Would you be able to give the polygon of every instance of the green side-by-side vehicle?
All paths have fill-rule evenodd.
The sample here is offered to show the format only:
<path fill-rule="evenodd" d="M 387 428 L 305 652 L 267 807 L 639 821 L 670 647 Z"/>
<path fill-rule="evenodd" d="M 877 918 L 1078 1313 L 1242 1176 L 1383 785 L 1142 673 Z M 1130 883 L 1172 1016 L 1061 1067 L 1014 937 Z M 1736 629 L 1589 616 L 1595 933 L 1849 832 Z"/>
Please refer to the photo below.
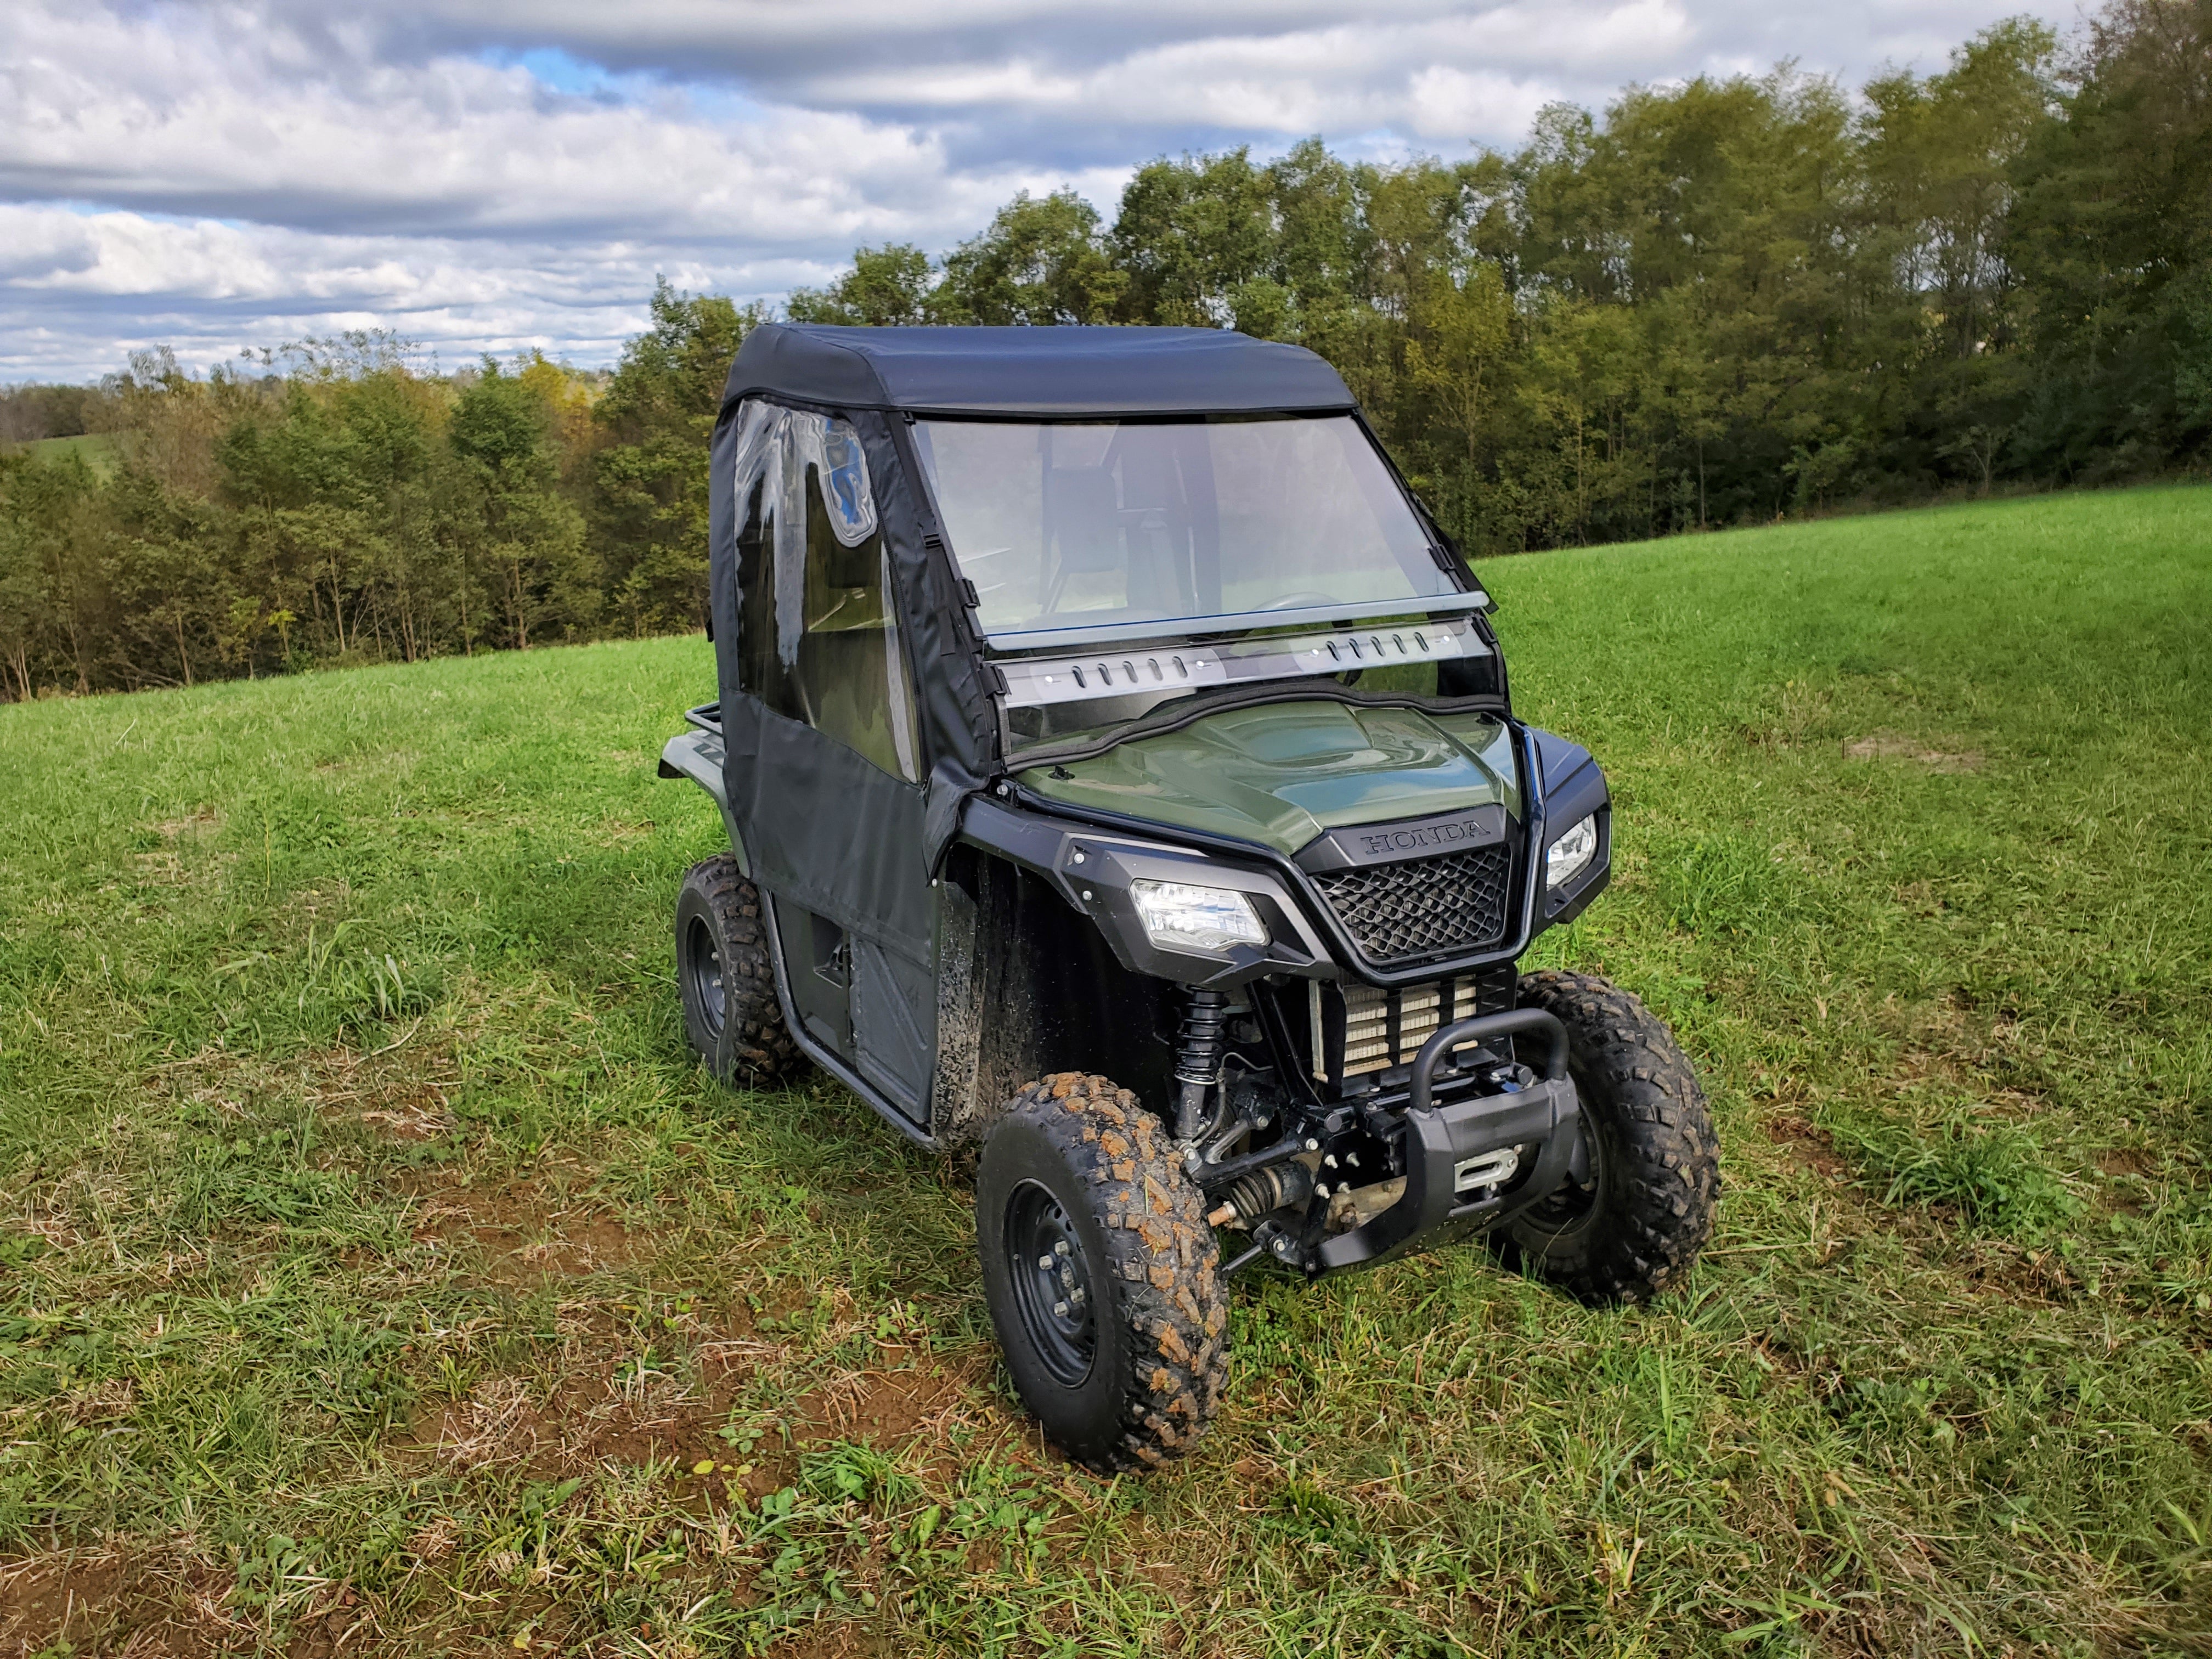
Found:
<path fill-rule="evenodd" d="M 1486 592 L 1385 455 L 1334 371 L 1304 349 L 1199 328 L 869 329 L 766 325 L 750 333 L 734 362 L 713 447 L 712 614 L 720 693 L 664 750 L 662 774 L 692 777 L 721 808 L 732 849 L 690 870 L 676 906 L 678 974 L 690 1042 L 726 1083 L 761 1087 L 819 1066 L 923 1146 L 975 1150 L 977 1244 L 989 1306 L 1015 1387 L 1057 1445 L 1096 1468 L 1156 1462 L 1190 1447 L 1216 1411 L 1225 1371 L 1227 1281 L 1263 1266 L 1314 1277 L 1480 1234 L 1585 1298 L 1637 1301 L 1680 1281 L 1711 1233 L 1718 1149 L 1697 1079 L 1663 1024 L 1602 979 L 1516 966 L 1539 932 L 1573 919 L 1608 881 L 1612 810 L 1605 778 L 1584 749 L 1516 720 Z"/>

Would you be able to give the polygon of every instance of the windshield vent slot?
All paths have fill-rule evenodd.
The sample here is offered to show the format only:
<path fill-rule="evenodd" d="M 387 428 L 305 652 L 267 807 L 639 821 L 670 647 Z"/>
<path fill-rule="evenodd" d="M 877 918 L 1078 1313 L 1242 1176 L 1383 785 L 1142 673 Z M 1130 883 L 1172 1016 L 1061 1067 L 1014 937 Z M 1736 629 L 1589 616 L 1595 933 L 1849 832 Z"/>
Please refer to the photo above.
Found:
<path fill-rule="evenodd" d="M 1464 618 L 1319 633 L 1255 635 L 1242 640 L 1147 647 L 1143 656 L 1129 654 L 1127 643 L 1106 647 L 1113 655 L 1000 658 L 1011 684 L 1007 699 L 1012 707 L 1033 707 L 1103 697 L 1126 696 L 1137 690 L 1195 690 L 1343 672 L 1388 665 L 1471 659 L 1488 655 L 1488 647 Z"/>

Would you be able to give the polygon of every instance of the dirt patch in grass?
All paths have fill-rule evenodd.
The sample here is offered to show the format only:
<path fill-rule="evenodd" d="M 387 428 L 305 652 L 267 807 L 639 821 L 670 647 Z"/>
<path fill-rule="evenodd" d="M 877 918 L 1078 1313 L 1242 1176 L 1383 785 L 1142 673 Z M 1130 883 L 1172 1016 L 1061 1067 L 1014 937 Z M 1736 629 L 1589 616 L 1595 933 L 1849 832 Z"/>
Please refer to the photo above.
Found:
<path fill-rule="evenodd" d="M 1835 1152 L 1830 1138 L 1800 1116 L 1779 1115 L 1766 1119 L 1764 1126 L 1770 1139 L 1785 1150 L 1797 1166 L 1814 1172 L 1832 1182 L 1847 1182 L 1852 1177 L 1850 1165 Z"/>
<path fill-rule="evenodd" d="M 620 1223 L 603 1218 L 564 1218 L 552 1235 L 513 1248 L 507 1259 L 544 1276 L 574 1276 L 629 1264 L 637 1260 L 641 1249 L 634 1235 Z"/>
<path fill-rule="evenodd" d="M 84 1558 L 72 1554 L 34 1559 L 0 1570 L 0 1656 L 31 1655 L 62 1639 L 84 1640 L 107 1623 L 125 1575 L 120 1563 L 111 1558 Z"/>
<path fill-rule="evenodd" d="M 1949 1051 L 1909 1048 L 1899 1054 L 1891 1073 L 1892 1080 L 1900 1083 L 1945 1083 L 1962 1088 L 1971 1087 L 1975 1080 L 1972 1064 L 1956 1053 Z"/>
<path fill-rule="evenodd" d="M 220 813 L 211 806 L 204 806 L 182 817 L 154 823 L 148 827 L 165 841 L 173 842 L 185 836 L 203 836 L 219 832 L 223 821 Z"/>
<path fill-rule="evenodd" d="M 2154 1177 L 2159 1174 L 2160 1167 L 2157 1159 L 2146 1151 L 2139 1148 L 2109 1148 L 2094 1154 L 2094 1161 L 2102 1172 L 2111 1177 L 2122 1178 L 2131 1176 Z"/>
<path fill-rule="evenodd" d="M 484 1278 L 505 1285 L 549 1282 L 633 1265 L 645 1251 L 641 1241 L 623 1224 L 605 1214 L 565 1206 L 532 1181 L 524 1180 L 487 1190 L 440 1182 L 425 1182 L 427 1193 L 411 1228 L 417 1243 L 436 1242 L 457 1249 L 474 1245 L 485 1255 Z"/>
<path fill-rule="evenodd" d="M 542 1401 L 522 1379 L 503 1376 L 480 1382 L 467 1398 L 448 1405 L 416 1436 L 416 1447 L 456 1472 L 519 1463 L 547 1478 L 587 1472 L 608 1462 L 640 1468 L 672 1458 L 688 1463 L 702 1456 L 727 1407 L 710 1395 L 695 1395 L 676 1389 L 623 1389 L 614 1381 L 612 1363 L 600 1374 L 565 1377 Z"/>
<path fill-rule="evenodd" d="M 2019 1305 L 2046 1307 L 2070 1303 L 2080 1294 L 2081 1286 L 2054 1251 L 2022 1248 L 2000 1241 L 1976 1241 L 1967 1250 L 1962 1283 Z"/>
<path fill-rule="evenodd" d="M 417 1026 L 386 1047 L 364 1049 L 340 1047 L 322 1048 L 297 1060 L 276 1062 L 216 1045 L 149 1067 L 148 1086 L 241 1121 L 257 1103 L 305 1103 L 329 1125 L 363 1123 L 378 1133 L 404 1140 L 424 1140 L 448 1134 L 455 1127 L 447 1092 L 459 1085 L 447 1040 L 414 1043 Z"/>
<path fill-rule="evenodd" d="M 777 1644 L 767 1650 L 768 1659 L 880 1659 L 898 1650 L 883 1638 L 848 1620 L 821 1625 Z"/>
<path fill-rule="evenodd" d="M 310 1101 L 328 1118 L 356 1120 L 385 1135 L 408 1141 L 435 1140 L 456 1128 L 447 1091 L 458 1086 L 450 1054 L 439 1047 L 410 1048 L 411 1032 L 387 1048 L 362 1051 L 342 1048 L 324 1050 L 311 1057 L 304 1070 L 304 1083 Z"/>
<path fill-rule="evenodd" d="M 740 1454 L 724 1443 L 719 1432 L 759 1366 L 787 1359 L 786 1350 L 768 1343 L 732 1340 L 704 1343 L 696 1353 L 701 1380 L 689 1386 L 665 1374 L 641 1372 L 634 1356 L 608 1357 L 592 1370 L 568 1373 L 541 1395 L 523 1378 L 504 1376 L 486 1379 L 418 1429 L 413 1450 L 455 1472 L 520 1463 L 541 1479 L 567 1478 L 611 1464 L 635 1468 L 672 1463 L 672 1478 L 687 1492 L 703 1480 L 759 1498 L 790 1480 L 794 1454 L 809 1445 L 843 1440 L 891 1453 L 921 1439 L 947 1449 L 957 1427 L 980 1428 L 998 1413 L 973 1393 L 974 1373 L 983 1363 L 949 1364 L 934 1356 L 887 1351 L 885 1368 L 844 1374 L 798 1398 L 784 1419 L 787 1434 Z M 695 1471 L 701 1461 L 717 1466 L 703 1476 Z"/>
<path fill-rule="evenodd" d="M 465 1232 L 492 1258 L 485 1275 L 495 1283 L 533 1282 L 580 1276 L 632 1264 L 641 1255 L 641 1247 L 628 1229 L 612 1219 L 572 1213 L 523 1217 L 509 1219 L 472 1218 Z"/>
<path fill-rule="evenodd" d="M 137 882 L 141 886 L 179 887 L 190 884 L 199 872 L 217 874 L 237 861 L 235 853 L 208 851 L 209 844 L 222 829 L 222 818 L 210 808 L 191 816 L 148 825 L 161 844 L 133 854 L 132 865 Z"/>
<path fill-rule="evenodd" d="M 58 1415 L 76 1426 L 89 1428 L 116 1423 L 128 1418 L 137 1402 L 136 1384 L 128 1378 L 110 1378 L 98 1383 L 73 1389 L 60 1395 L 53 1406 Z"/>
<path fill-rule="evenodd" d="M 441 1462 L 460 1470 L 501 1462 L 526 1454 L 535 1447 L 540 1415 L 521 1379 L 502 1376 L 479 1384 L 467 1398 L 446 1406 L 416 1443 L 433 1449 Z"/>
<path fill-rule="evenodd" d="M 1986 758 L 1980 751 L 1966 749 L 1947 750 L 1930 748 L 1918 740 L 1892 732 L 1881 732 L 1843 743 L 1843 753 L 1848 759 L 1905 759 L 1941 773 L 1969 773 L 1981 770 Z"/>
<path fill-rule="evenodd" d="M 33 1557 L 0 1567 L 0 1659 L 25 1659 L 47 1653 L 128 1653 L 137 1659 L 198 1659 L 230 1649 L 246 1634 L 223 1605 L 231 1586 L 230 1576 L 204 1564 L 70 1553 Z"/>
<path fill-rule="evenodd" d="M 925 1357 L 915 1364 L 847 1374 L 804 1398 L 799 1404 L 798 1440 L 841 1439 L 889 1450 L 921 1433 L 942 1440 L 953 1419 L 972 1406 L 968 1393 L 973 1378 Z"/>

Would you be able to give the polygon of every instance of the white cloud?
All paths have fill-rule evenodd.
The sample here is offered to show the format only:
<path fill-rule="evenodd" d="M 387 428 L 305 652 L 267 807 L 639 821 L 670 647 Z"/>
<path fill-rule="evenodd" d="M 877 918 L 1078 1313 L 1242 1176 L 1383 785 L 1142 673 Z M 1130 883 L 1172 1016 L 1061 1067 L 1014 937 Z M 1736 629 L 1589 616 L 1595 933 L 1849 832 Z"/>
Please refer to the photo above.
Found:
<path fill-rule="evenodd" d="M 909 239 L 939 249 L 975 231 L 1013 191 L 1073 184 L 1108 210 L 1130 166 L 1156 154 L 1248 142 L 1266 154 L 1311 132 L 1376 154 L 1514 142 L 1547 100 L 1601 102 L 1623 82 L 1766 66 L 1784 55 L 1856 82 L 1889 60 L 1933 64 L 1966 34 L 2014 9 L 2003 0 L 1858 0 L 1815 11 L 1730 0 L 1398 0 L 1383 9 L 1329 0 L 1133 0 L 1110 9 L 1060 0 L 653 0 L 613 8 L 598 0 L 365 0 L 339 17 L 315 0 L 15 0 L 0 18 L 0 378 L 100 373 L 131 345 L 167 339 L 199 362 L 331 327 L 386 322 L 453 354 L 530 343 L 601 362 L 639 325 L 653 276 L 750 297 L 824 278 L 857 243 Z"/>
<path fill-rule="evenodd" d="M 204 220 L 179 221 L 118 210 L 85 215 L 56 208 L 0 205 L 0 335 L 9 339 L 14 377 L 92 373 L 118 366 L 131 349 L 167 343 L 189 364 L 204 368 L 234 357 L 242 345 L 266 346 L 349 328 L 388 326 L 458 362 L 485 349 L 505 352 L 534 347 L 591 362 L 610 359 L 639 325 L 642 296 L 662 271 L 679 285 L 764 298 L 828 276 L 832 261 L 778 257 L 732 264 L 654 257 L 663 251 L 620 242 L 581 249 L 565 246 L 398 235 L 349 236 Z"/>
<path fill-rule="evenodd" d="M 687 94 L 666 90 L 622 104 L 550 95 L 529 72 L 451 56 L 423 64 L 313 64 L 300 37 L 231 16 L 182 20 L 21 10 L 0 28 L 0 92 L 13 115 L 0 142 L 0 188 L 15 192 L 246 216 L 325 228 L 394 227 L 447 233 L 574 232 L 737 238 L 766 247 L 935 229 L 938 214 L 978 206 L 998 180 L 953 179 L 928 136 L 849 112 L 770 106 L 746 122 L 703 119 Z"/>

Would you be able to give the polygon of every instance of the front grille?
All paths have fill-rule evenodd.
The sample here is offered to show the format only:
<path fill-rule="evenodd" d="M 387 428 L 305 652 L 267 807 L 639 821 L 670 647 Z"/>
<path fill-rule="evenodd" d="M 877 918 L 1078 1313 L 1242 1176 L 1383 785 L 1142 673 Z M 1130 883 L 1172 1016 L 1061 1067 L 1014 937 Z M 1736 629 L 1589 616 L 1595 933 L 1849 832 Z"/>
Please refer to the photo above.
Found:
<path fill-rule="evenodd" d="M 1511 865 L 1510 847 L 1502 843 L 1436 857 L 1329 872 L 1311 879 L 1368 959 L 1380 964 L 1475 950 L 1500 942 L 1505 933 Z"/>
<path fill-rule="evenodd" d="M 1310 983 L 1310 1013 L 1315 1076 L 1328 1083 L 1410 1063 L 1423 1043 L 1444 1024 L 1513 1007 L 1517 975 L 1514 964 L 1507 962 L 1452 979 L 1390 991 L 1347 982 L 1327 991 L 1317 982 Z M 1332 1075 L 1330 1060 L 1340 1056 Z"/>

